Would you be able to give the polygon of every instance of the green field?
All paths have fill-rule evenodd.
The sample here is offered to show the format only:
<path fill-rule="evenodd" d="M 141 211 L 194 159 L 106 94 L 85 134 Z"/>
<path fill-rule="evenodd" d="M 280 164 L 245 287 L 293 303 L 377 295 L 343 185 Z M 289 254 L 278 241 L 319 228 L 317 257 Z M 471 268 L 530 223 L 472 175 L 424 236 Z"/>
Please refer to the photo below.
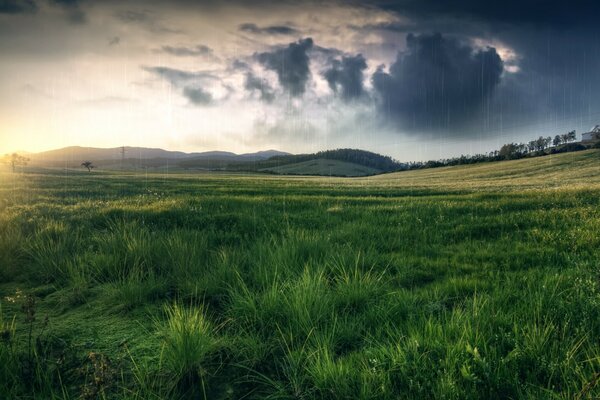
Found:
<path fill-rule="evenodd" d="M 318 159 L 313 160 L 260 169 L 263 171 L 273 172 L 278 174 L 305 175 L 338 176 L 360 176 L 373 175 L 381 172 L 380 170 L 362 165 L 336 160 Z"/>
<path fill-rule="evenodd" d="M 592 150 L 521 160 L 404 172 L 361 178 L 288 177 L 263 175 L 113 173 L 31 169 L 20 173 L 0 172 L 0 399 L 34 398 L 179 399 L 587 399 L 600 397 L 600 151 Z"/>

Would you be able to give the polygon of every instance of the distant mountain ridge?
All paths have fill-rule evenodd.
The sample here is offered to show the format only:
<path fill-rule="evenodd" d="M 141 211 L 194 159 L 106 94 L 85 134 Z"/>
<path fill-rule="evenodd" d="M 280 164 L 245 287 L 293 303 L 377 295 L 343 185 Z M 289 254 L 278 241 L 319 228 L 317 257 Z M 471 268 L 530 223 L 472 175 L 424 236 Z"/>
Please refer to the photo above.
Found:
<path fill-rule="evenodd" d="M 240 154 L 224 151 L 213 151 L 186 153 L 179 151 L 171 151 L 158 148 L 132 147 L 101 148 L 73 146 L 59 149 L 29 154 L 31 165 L 42 167 L 67 168 L 80 168 L 83 161 L 91 161 L 96 169 L 109 170 L 159 170 L 246 172 L 292 175 L 350 176 L 365 176 L 400 170 L 404 165 L 388 156 L 357 149 L 343 149 L 327 150 L 309 154 L 292 154 L 275 150 L 269 150 Z"/>
<path fill-rule="evenodd" d="M 87 160 L 97 163 L 101 161 L 110 161 L 117 162 L 124 159 L 129 160 L 133 159 L 144 160 L 160 159 L 167 160 L 199 159 L 248 161 L 253 160 L 265 160 L 274 156 L 281 156 L 290 155 L 290 153 L 274 150 L 269 150 L 252 153 L 237 154 L 232 152 L 220 151 L 212 151 L 187 153 L 179 151 L 171 151 L 158 148 L 133 147 L 129 146 L 112 148 L 101 148 L 74 146 L 64 148 L 36 153 L 32 153 L 28 155 L 33 164 L 58 163 L 65 163 L 70 164 L 74 162 L 80 162 Z"/>

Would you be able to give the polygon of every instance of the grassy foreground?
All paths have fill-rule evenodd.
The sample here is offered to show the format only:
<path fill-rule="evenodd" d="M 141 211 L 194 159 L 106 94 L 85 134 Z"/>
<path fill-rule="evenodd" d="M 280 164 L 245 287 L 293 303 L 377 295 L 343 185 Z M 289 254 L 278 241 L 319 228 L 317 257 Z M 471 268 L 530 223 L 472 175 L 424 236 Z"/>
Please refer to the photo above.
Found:
<path fill-rule="evenodd" d="M 0 172 L 0 398 L 233 399 L 492 399 L 584 399 L 600 396 L 600 151 L 594 150 L 525 160 L 405 172 L 357 179 L 198 174 L 157 175 L 50 171 Z"/>

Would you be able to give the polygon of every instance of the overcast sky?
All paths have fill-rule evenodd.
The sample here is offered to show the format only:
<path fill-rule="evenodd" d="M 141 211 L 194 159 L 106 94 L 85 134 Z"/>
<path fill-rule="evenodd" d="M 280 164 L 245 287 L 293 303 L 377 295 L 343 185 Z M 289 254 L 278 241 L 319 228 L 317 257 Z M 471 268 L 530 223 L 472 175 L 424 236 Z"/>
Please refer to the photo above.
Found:
<path fill-rule="evenodd" d="M 182 0 L 163 1 L 121 0 L 0 0 L 0 151 L 39 151 L 73 145 L 101 147 L 142 146 L 188 151 L 226 150 L 240 153 L 274 148 L 295 153 L 345 147 L 360 148 L 390 155 L 402 161 L 430 159 L 492 150 L 509 141 L 524 141 L 576 129 L 579 134 L 600 121 L 600 2 L 589 0 L 558 2 L 523 0 L 488 2 L 476 0 L 443 1 L 439 0 L 274 2 L 242 0 L 225 2 Z"/>

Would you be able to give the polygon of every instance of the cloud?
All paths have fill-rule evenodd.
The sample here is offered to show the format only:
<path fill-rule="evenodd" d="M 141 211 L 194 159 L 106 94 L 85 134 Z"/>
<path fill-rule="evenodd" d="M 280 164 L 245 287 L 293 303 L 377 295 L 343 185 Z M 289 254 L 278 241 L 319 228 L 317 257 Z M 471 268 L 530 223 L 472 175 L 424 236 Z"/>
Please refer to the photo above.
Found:
<path fill-rule="evenodd" d="M 247 90 L 254 93 L 255 92 L 259 93 L 260 97 L 260 100 L 269 103 L 273 101 L 275 97 L 274 91 L 267 81 L 256 76 L 249 70 L 246 74 L 244 87 Z"/>
<path fill-rule="evenodd" d="M 213 100 L 212 94 L 199 87 L 185 87 L 183 91 L 183 95 L 190 100 L 190 102 L 196 105 L 202 105 L 204 106 L 212 104 Z"/>
<path fill-rule="evenodd" d="M 309 59 L 308 52 L 313 46 L 313 42 L 312 38 L 306 38 L 290 44 L 286 47 L 277 49 L 271 52 L 265 52 L 256 55 L 257 60 L 266 68 L 276 72 L 280 85 L 294 97 L 301 96 L 305 91 L 306 84 L 310 76 Z"/>
<path fill-rule="evenodd" d="M 237 59 L 235 59 L 231 64 L 231 69 L 239 71 L 245 71 L 250 69 L 250 67 L 248 63 L 244 61 Z"/>
<path fill-rule="evenodd" d="M 76 25 L 85 24 L 87 21 L 87 15 L 81 10 L 80 6 L 81 0 L 52 0 L 53 3 L 60 6 L 65 10 L 67 19 L 71 23 Z"/>
<path fill-rule="evenodd" d="M 324 72 L 323 75 L 330 87 L 335 93 L 339 93 L 343 100 L 348 101 L 362 97 L 365 93 L 363 81 L 364 81 L 364 72 L 367 68 L 367 64 L 365 58 L 360 54 L 353 56 L 344 56 L 341 60 L 335 59 L 331 60 L 331 67 Z"/>
<path fill-rule="evenodd" d="M 0 14 L 15 14 L 35 12 L 38 9 L 36 3 L 32 0 L 0 0 Z"/>
<path fill-rule="evenodd" d="M 505 24 L 558 27 L 573 26 L 585 23 L 597 24 L 597 17 L 600 13 L 600 2 L 595 0 L 557 1 L 546 2 L 514 0 L 494 1 L 468 0 L 453 1 L 425 0 L 407 0 L 399 1 L 377 0 L 366 0 L 361 3 L 367 6 L 375 6 L 387 11 L 394 11 L 401 14 L 426 20 L 435 18 L 471 19 L 493 23 L 501 23 Z"/>
<path fill-rule="evenodd" d="M 239 26 L 239 30 L 243 32 L 259 35 L 293 35 L 301 33 L 294 28 L 288 26 L 280 25 L 267 26 L 263 27 L 259 27 L 255 24 L 251 23 L 244 23 Z"/>
<path fill-rule="evenodd" d="M 462 127 L 476 116 L 481 109 L 482 104 L 489 98 L 499 84 L 503 70 L 503 62 L 494 48 L 476 49 L 455 39 L 438 34 L 408 35 L 406 41 L 407 49 L 399 54 L 387 73 L 381 66 L 372 76 L 373 87 L 378 97 L 378 109 L 381 116 L 396 123 L 406 130 L 435 131 L 441 129 L 454 129 Z"/>
<path fill-rule="evenodd" d="M 123 22 L 128 23 L 136 23 L 145 22 L 150 19 L 148 13 L 143 11 L 126 10 L 116 13 L 116 18 Z"/>
<path fill-rule="evenodd" d="M 213 105 L 217 100 L 222 101 L 226 100 L 233 90 L 230 86 L 223 84 L 222 80 L 216 75 L 210 72 L 200 71 L 194 72 L 165 67 L 141 67 L 146 71 L 163 78 L 182 91 L 182 95 L 188 99 L 193 105 L 204 106 Z M 207 90 L 205 86 L 214 84 L 217 81 L 227 93 L 219 99 L 215 99 L 214 95 Z"/>
<path fill-rule="evenodd" d="M 156 34 L 180 34 L 184 32 L 182 30 L 174 29 L 164 26 L 152 12 L 147 10 L 140 11 L 132 10 L 125 10 L 116 13 L 114 18 L 124 23 L 138 25 L 150 32 Z"/>
<path fill-rule="evenodd" d="M 142 67 L 143 70 L 154 74 L 168 81 L 174 85 L 177 86 L 193 81 L 204 80 L 219 80 L 219 77 L 209 72 L 201 71 L 193 72 L 166 67 L 155 66 L 157 67 Z"/>
<path fill-rule="evenodd" d="M 415 30 L 415 25 L 403 22 L 381 22 L 377 23 L 370 23 L 362 25 L 350 24 L 346 26 L 351 30 L 359 32 L 382 31 L 387 31 L 397 33 L 407 33 Z"/>
<path fill-rule="evenodd" d="M 108 44 L 110 46 L 114 46 L 119 44 L 120 42 L 120 37 L 118 36 L 116 36 L 109 39 Z"/>
<path fill-rule="evenodd" d="M 180 57 L 186 57 L 209 56 L 213 56 L 213 51 L 210 47 L 203 45 L 199 45 L 191 47 L 180 46 L 178 47 L 166 45 L 161 47 L 160 51 L 168 54 Z"/>

